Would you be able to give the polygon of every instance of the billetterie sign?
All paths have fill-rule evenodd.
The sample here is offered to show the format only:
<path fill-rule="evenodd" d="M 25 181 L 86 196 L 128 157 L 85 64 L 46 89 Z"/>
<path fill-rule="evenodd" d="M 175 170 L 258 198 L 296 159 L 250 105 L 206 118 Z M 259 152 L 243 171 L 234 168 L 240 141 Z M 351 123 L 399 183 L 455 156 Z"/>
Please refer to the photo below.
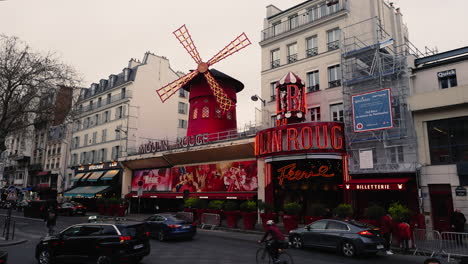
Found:
<path fill-rule="evenodd" d="M 210 141 L 208 139 L 208 134 L 201 134 L 195 135 L 182 137 L 176 139 L 176 143 L 170 143 L 168 139 L 156 141 L 151 141 L 140 145 L 138 154 L 152 153 L 161 151 L 165 151 L 173 149 L 189 147 L 198 146 L 203 145 Z"/>
<path fill-rule="evenodd" d="M 342 153 L 345 151 L 344 142 L 344 128 L 342 123 L 338 122 L 306 122 L 301 123 L 279 126 L 263 130 L 257 133 L 255 141 L 255 154 L 258 156 L 268 156 L 283 155 L 298 152 L 311 152 Z"/>

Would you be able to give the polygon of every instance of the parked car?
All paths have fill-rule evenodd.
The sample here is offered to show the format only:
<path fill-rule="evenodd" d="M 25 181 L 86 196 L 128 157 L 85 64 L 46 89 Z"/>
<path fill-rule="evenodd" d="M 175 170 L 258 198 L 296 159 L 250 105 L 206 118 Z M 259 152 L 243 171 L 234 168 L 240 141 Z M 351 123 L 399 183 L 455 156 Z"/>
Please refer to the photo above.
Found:
<path fill-rule="evenodd" d="M 345 256 L 350 257 L 362 254 L 376 254 L 380 251 L 383 251 L 385 242 L 379 229 L 371 225 L 354 221 L 343 221 L 331 219 L 324 219 L 312 223 L 302 228 L 291 230 L 289 234 L 289 240 L 292 246 L 297 248 L 308 247 L 312 247 L 337 250 Z"/>
<path fill-rule="evenodd" d="M 149 230 L 151 237 L 155 237 L 159 240 L 162 241 L 173 238 L 186 238 L 191 239 L 195 236 L 196 232 L 196 224 L 190 221 L 184 219 L 174 214 L 156 214 L 151 216 L 145 220 Z"/>
<path fill-rule="evenodd" d="M 62 203 L 57 206 L 57 213 L 66 215 L 71 216 L 76 215 L 74 214 L 86 215 L 87 208 L 81 204 L 76 202 L 72 202 L 66 202 Z"/>
<path fill-rule="evenodd" d="M 8 258 L 8 252 L 4 251 L 0 251 L 0 264 L 7 264 Z"/>
<path fill-rule="evenodd" d="M 79 263 L 86 263 L 91 261 L 100 264 L 105 264 L 128 262 L 138 263 L 146 256 L 150 254 L 149 234 L 144 223 L 140 222 L 126 221 L 109 221 L 111 222 L 88 223 L 74 225 L 67 228 L 58 234 L 44 237 L 39 242 L 36 247 L 35 257 L 40 264 L 62 263 L 68 260 L 79 261 Z"/>

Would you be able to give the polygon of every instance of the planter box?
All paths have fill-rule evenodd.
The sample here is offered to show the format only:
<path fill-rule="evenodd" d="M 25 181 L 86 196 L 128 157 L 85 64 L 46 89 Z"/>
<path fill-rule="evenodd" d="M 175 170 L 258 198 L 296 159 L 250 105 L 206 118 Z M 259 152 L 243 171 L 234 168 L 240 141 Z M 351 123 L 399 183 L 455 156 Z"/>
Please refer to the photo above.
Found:
<path fill-rule="evenodd" d="M 292 230 L 297 228 L 298 226 L 298 221 L 299 217 L 296 215 L 283 215 L 283 220 L 284 228 L 287 234 L 288 233 Z"/>
<path fill-rule="evenodd" d="M 274 220 L 276 223 L 277 215 L 278 217 L 277 213 L 261 213 L 260 215 L 262 222 L 263 229 L 266 230 L 266 222 L 269 220 Z"/>
<path fill-rule="evenodd" d="M 305 216 L 304 219 L 306 225 L 307 225 L 313 222 L 323 219 L 323 217 L 319 216 Z"/>
<path fill-rule="evenodd" d="M 244 229 L 251 230 L 252 230 L 255 228 L 255 224 L 257 219 L 257 212 L 242 212 L 243 221 L 243 225 Z"/>
<path fill-rule="evenodd" d="M 226 217 L 226 222 L 228 227 L 232 228 L 236 228 L 237 226 L 238 219 L 239 215 L 239 212 L 237 211 L 225 211 L 224 213 Z"/>

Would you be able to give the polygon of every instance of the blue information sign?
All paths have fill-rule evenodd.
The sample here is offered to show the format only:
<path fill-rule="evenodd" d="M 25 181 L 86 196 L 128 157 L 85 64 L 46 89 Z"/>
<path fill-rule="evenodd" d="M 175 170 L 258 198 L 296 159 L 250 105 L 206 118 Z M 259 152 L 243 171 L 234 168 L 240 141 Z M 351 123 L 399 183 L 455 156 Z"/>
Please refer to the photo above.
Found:
<path fill-rule="evenodd" d="M 383 89 L 372 92 L 360 94 L 352 96 L 353 120 L 354 132 L 361 132 L 384 129 L 392 128 L 393 126 L 390 89 Z"/>

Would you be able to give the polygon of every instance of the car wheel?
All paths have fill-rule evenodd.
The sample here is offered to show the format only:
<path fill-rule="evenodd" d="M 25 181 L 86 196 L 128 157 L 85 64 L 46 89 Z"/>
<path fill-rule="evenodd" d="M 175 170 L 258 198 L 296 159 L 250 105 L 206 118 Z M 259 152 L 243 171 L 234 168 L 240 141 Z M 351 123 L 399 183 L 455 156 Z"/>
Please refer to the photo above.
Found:
<path fill-rule="evenodd" d="M 160 241 L 164 241 L 166 240 L 166 236 L 162 230 L 161 229 L 158 233 L 158 240 Z"/>
<path fill-rule="evenodd" d="M 298 235 L 296 235 L 291 238 L 291 243 L 293 247 L 298 249 L 303 248 L 303 239 Z"/>
<path fill-rule="evenodd" d="M 44 249 L 39 253 L 38 260 L 39 264 L 50 264 L 54 263 L 54 260 L 52 255 L 50 251 L 46 249 Z"/>
<path fill-rule="evenodd" d="M 110 257 L 108 256 L 99 256 L 96 263 L 99 264 L 112 264 L 112 261 Z"/>
<path fill-rule="evenodd" d="M 356 255 L 356 248 L 353 243 L 348 241 L 344 241 L 341 245 L 341 251 L 344 256 L 348 257 L 352 257 Z"/>

